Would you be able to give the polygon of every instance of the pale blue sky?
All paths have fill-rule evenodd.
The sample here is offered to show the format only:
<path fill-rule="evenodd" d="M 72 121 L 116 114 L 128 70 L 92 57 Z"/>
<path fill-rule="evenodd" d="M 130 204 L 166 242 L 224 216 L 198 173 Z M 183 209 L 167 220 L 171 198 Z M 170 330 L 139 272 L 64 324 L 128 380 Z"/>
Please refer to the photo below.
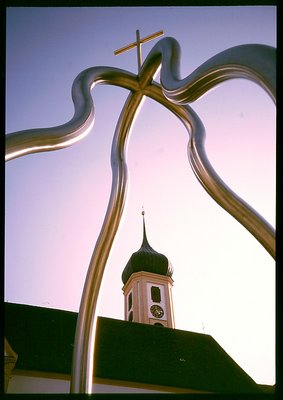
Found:
<path fill-rule="evenodd" d="M 145 207 L 148 239 L 153 248 L 165 254 L 174 266 L 173 298 L 177 328 L 210 334 L 254 380 L 260 383 L 274 383 L 274 337 L 275 277 L 274 262 L 257 241 L 237 222 L 214 202 L 199 184 L 189 165 L 187 157 L 187 134 L 177 118 L 152 100 L 146 100 L 136 122 L 129 141 L 128 160 L 130 175 L 129 193 L 122 225 L 119 231 L 107 266 L 101 300 L 100 315 L 123 319 L 122 271 L 131 254 L 139 248 L 142 240 L 141 207 Z M 165 35 L 177 39 L 181 47 L 181 76 L 186 76 L 208 58 L 225 49 L 239 44 L 258 43 L 276 46 L 276 11 L 274 7 L 197 7 L 123 8 L 9 8 L 7 14 L 7 98 L 6 121 L 7 133 L 37 127 L 55 126 L 69 120 L 74 112 L 70 93 L 73 80 L 83 70 L 92 66 L 113 66 L 137 73 L 135 50 L 115 57 L 113 51 L 135 40 L 136 28 L 144 37 L 163 28 Z M 94 127 L 89 136 L 72 147 L 57 152 L 33 154 L 9 162 L 6 171 L 6 244 L 5 301 L 78 311 L 85 276 L 93 249 L 103 221 L 111 185 L 110 148 L 116 123 L 128 91 L 116 87 L 101 85 L 93 90 L 96 117 Z M 275 220 L 275 106 L 265 92 L 253 83 L 241 79 L 224 83 L 191 105 L 203 121 L 207 134 L 206 145 L 208 156 L 220 176 L 274 226 Z M 144 58 L 157 41 L 143 45 Z"/>

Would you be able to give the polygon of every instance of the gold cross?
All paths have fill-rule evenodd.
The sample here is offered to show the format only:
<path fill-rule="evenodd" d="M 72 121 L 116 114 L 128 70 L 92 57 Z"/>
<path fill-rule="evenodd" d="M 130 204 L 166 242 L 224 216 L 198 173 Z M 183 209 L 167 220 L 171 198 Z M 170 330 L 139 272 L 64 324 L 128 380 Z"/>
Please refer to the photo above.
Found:
<path fill-rule="evenodd" d="M 141 44 L 146 42 L 163 35 L 164 34 L 163 30 L 161 30 L 153 34 L 148 36 L 141 39 L 140 38 L 140 34 L 139 30 L 136 30 L 136 42 L 134 42 L 119 49 L 115 51 L 114 52 L 115 55 L 121 54 L 121 53 L 131 49 L 135 47 L 137 47 L 137 54 L 138 68 L 138 72 L 140 72 L 142 62 L 141 45 Z"/>

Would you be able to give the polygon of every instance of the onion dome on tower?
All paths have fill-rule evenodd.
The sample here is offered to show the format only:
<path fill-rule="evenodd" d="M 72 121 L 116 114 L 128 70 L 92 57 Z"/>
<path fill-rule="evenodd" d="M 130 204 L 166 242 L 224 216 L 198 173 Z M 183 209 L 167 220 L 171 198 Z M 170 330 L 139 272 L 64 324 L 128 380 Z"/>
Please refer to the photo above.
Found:
<path fill-rule="evenodd" d="M 173 268 L 170 262 L 166 256 L 156 251 L 152 248 L 148 242 L 146 234 L 145 224 L 144 211 L 142 212 L 143 218 L 143 241 L 141 246 L 138 251 L 133 253 L 125 267 L 122 274 L 122 280 L 125 285 L 132 274 L 138 272 L 142 272 L 142 271 L 171 277 L 173 273 Z"/>

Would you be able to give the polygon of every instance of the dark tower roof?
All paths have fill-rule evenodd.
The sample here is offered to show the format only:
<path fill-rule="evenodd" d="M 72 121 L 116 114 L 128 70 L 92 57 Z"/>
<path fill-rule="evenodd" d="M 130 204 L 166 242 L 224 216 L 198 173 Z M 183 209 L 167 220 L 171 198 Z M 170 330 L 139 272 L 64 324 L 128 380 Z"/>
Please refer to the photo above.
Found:
<path fill-rule="evenodd" d="M 166 256 L 162 254 L 155 251 L 149 244 L 147 239 L 145 225 L 144 212 L 142 212 L 143 218 L 143 241 L 141 246 L 138 251 L 133 253 L 125 267 L 122 274 L 122 280 L 124 284 L 125 284 L 133 273 L 143 271 L 171 277 L 173 273 L 173 268 L 170 262 Z"/>

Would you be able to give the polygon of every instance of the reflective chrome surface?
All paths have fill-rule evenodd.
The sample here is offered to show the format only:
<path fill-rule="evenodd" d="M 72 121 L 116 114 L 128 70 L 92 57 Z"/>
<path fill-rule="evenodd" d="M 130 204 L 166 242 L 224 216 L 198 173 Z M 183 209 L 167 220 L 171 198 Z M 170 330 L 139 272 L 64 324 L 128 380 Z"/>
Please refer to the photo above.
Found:
<path fill-rule="evenodd" d="M 109 67 L 93 67 L 83 71 L 75 78 L 72 88 L 72 97 L 75 109 L 73 118 L 67 123 L 55 127 L 34 129 L 15 132 L 10 134 L 6 135 L 6 160 L 10 160 L 28 154 L 61 149 L 69 146 L 80 140 L 88 134 L 94 122 L 94 110 L 93 103 L 90 91 L 97 83 L 111 84 L 129 89 L 135 91 L 139 90 L 139 86 L 137 82 L 137 77 L 132 73 Z"/>
<path fill-rule="evenodd" d="M 73 118 L 68 122 L 57 127 L 22 131 L 7 135 L 7 146 L 6 159 L 9 160 L 30 153 L 55 150 L 69 146 L 81 139 L 89 132 L 94 120 L 94 110 L 90 91 L 97 83 L 112 84 L 129 89 L 130 93 L 119 118 L 113 140 L 111 157 L 112 171 L 112 187 L 108 207 L 102 228 L 92 255 L 83 292 L 77 324 L 72 371 L 71 392 L 91 393 L 93 370 L 93 359 L 97 304 L 102 280 L 108 256 L 118 229 L 125 202 L 127 186 L 126 144 L 135 117 L 144 97 L 148 96 L 165 106 L 180 119 L 189 133 L 188 154 L 189 161 L 198 180 L 213 199 L 225 209 L 253 234 L 272 256 L 275 257 L 275 236 L 274 229 L 254 210 L 228 187 L 215 172 L 206 155 L 205 148 L 205 129 L 197 115 L 186 103 L 194 101 L 213 87 L 226 80 L 236 78 L 246 78 L 260 85 L 275 101 L 276 64 L 276 50 L 268 46 L 260 45 L 243 45 L 226 50 L 211 58 L 184 79 L 179 78 L 180 49 L 177 41 L 172 38 L 166 38 L 161 40 L 154 46 L 142 66 L 138 76 L 122 70 L 108 67 L 96 67 L 87 69 L 78 75 L 73 84 L 72 93 L 75 110 Z M 152 81 L 161 66 L 161 85 Z"/>

